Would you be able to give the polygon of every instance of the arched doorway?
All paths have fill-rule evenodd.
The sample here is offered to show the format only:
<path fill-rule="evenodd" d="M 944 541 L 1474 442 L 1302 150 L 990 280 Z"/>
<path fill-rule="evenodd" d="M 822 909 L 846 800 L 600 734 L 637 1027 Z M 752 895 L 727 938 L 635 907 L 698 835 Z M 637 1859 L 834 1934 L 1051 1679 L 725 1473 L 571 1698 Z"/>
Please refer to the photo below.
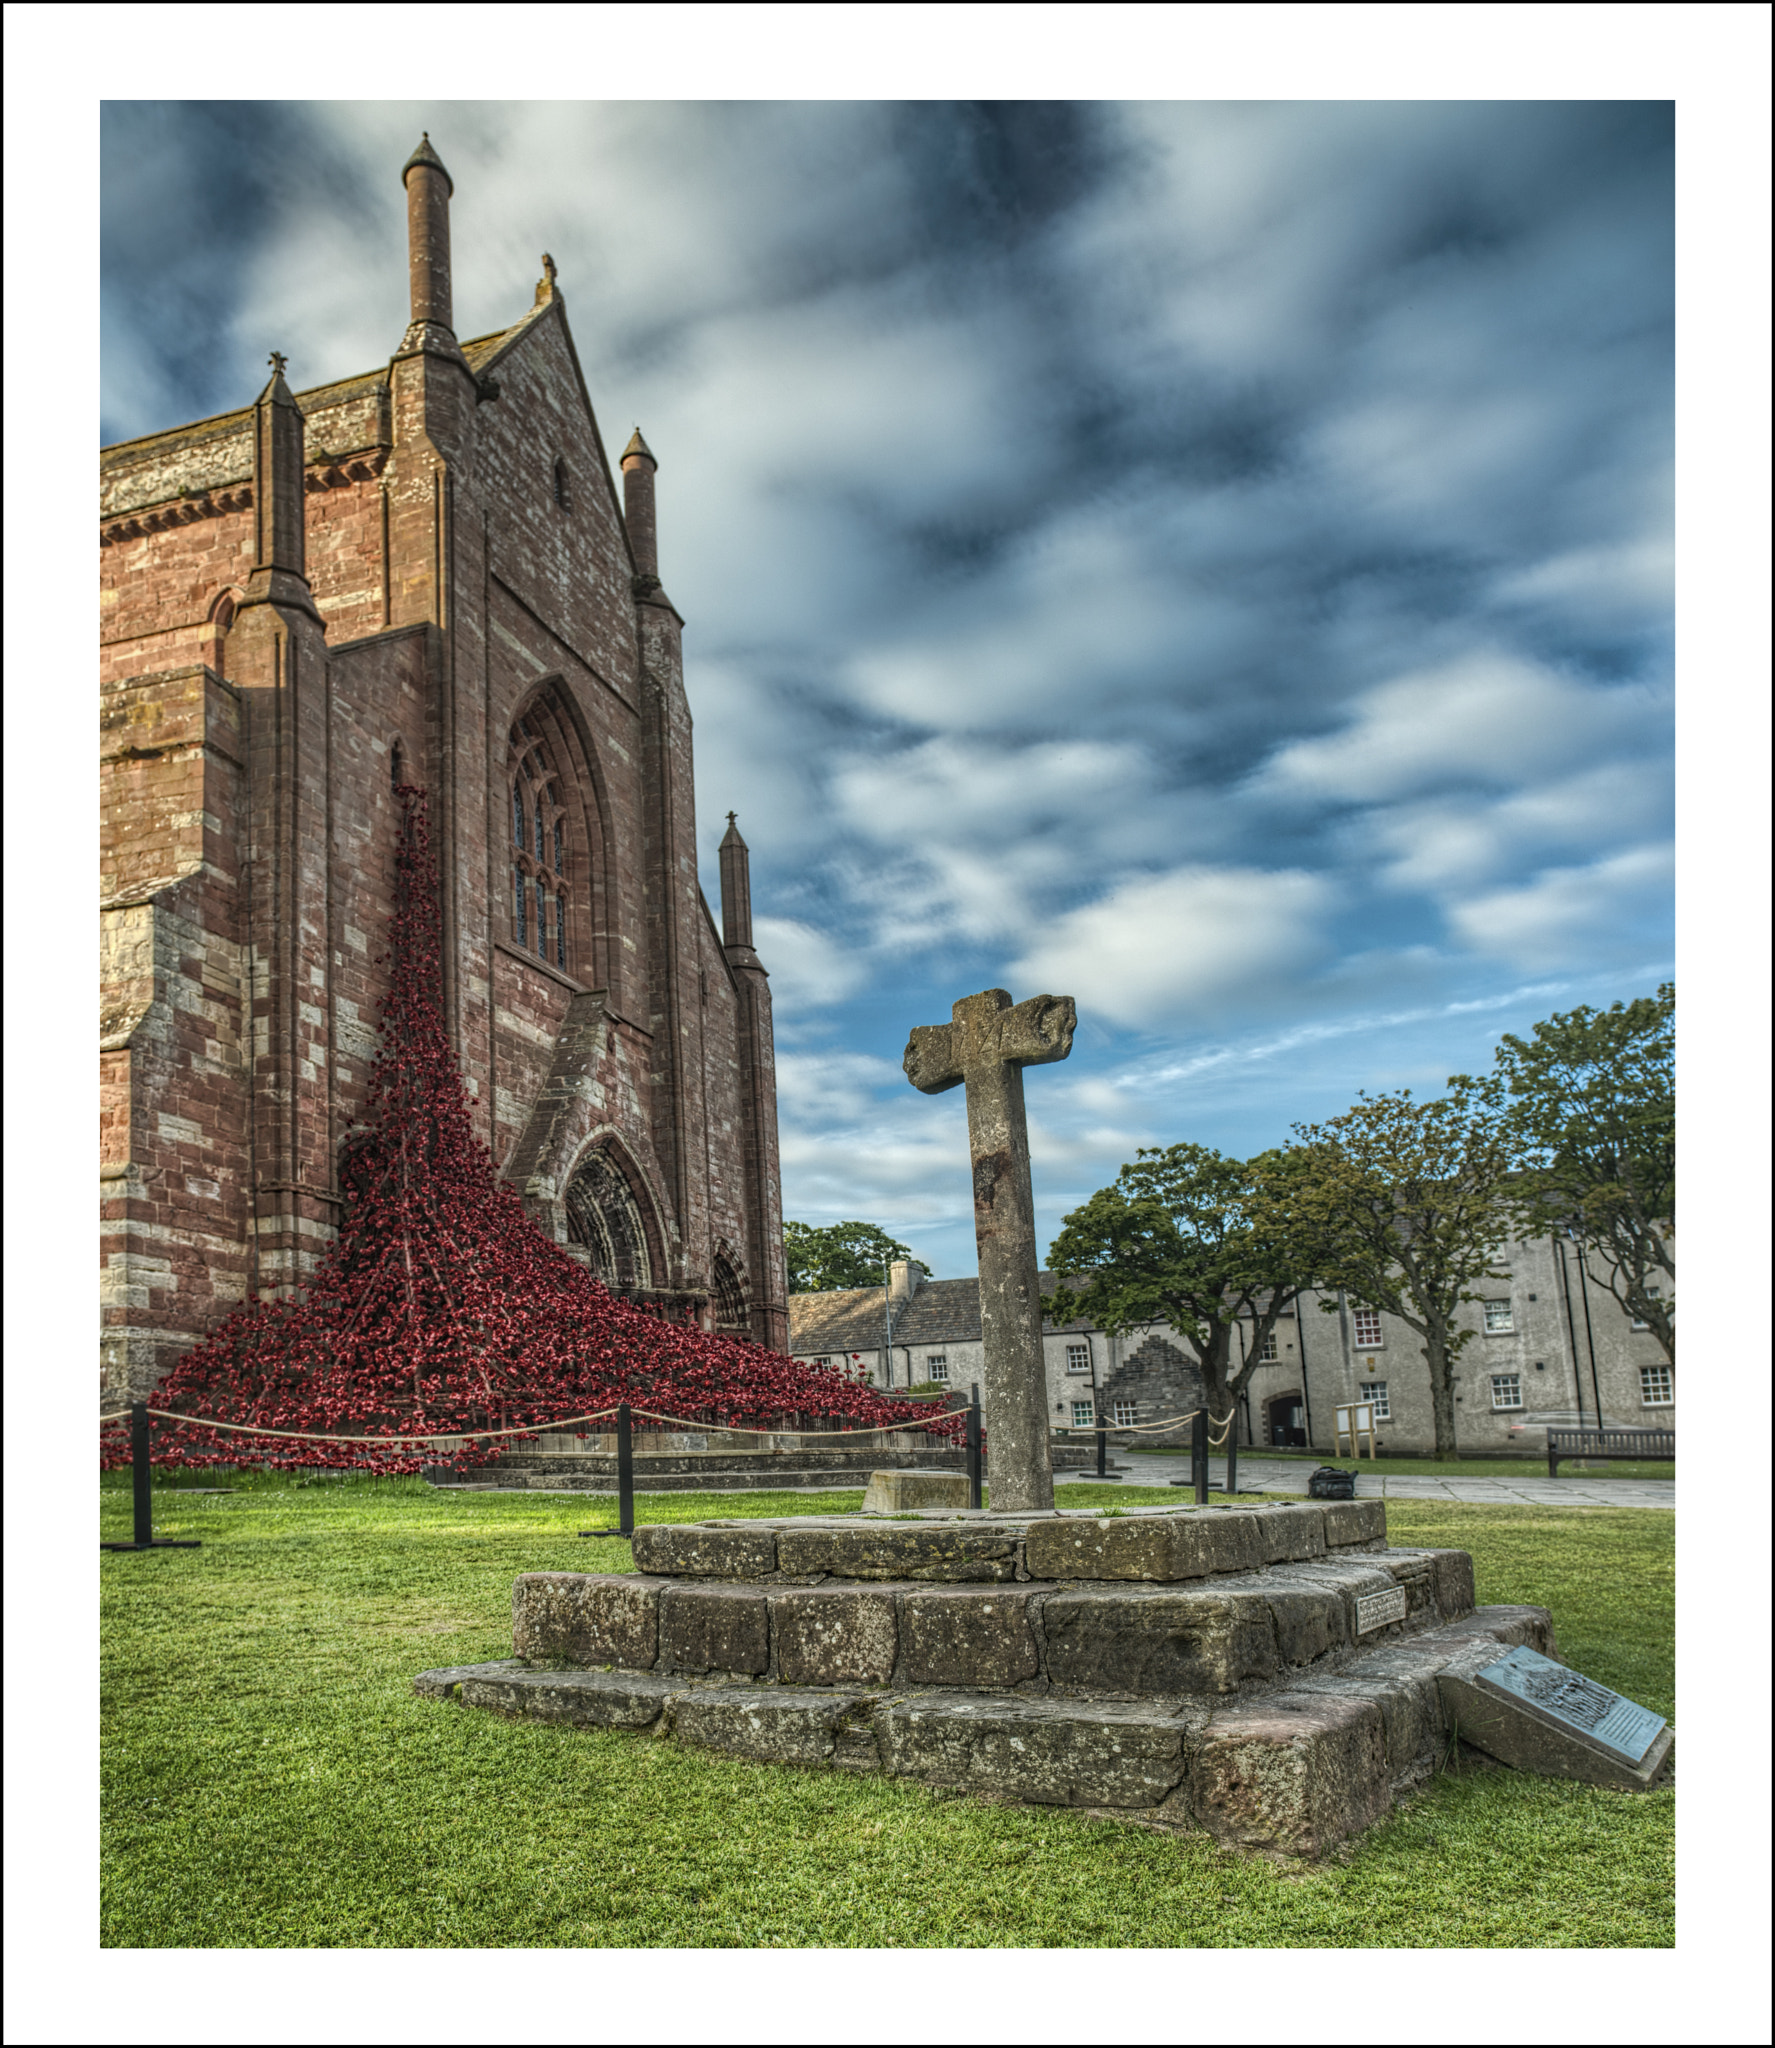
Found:
<path fill-rule="evenodd" d="M 1271 1447 L 1307 1448 L 1307 1438 L 1304 1423 L 1304 1407 L 1302 1394 L 1298 1390 L 1272 1397 L 1266 1401 L 1267 1441 Z"/>
<path fill-rule="evenodd" d="M 568 1241 L 585 1248 L 595 1275 L 611 1289 L 648 1290 L 653 1284 L 652 1263 L 643 1212 L 628 1178 L 605 1146 L 589 1154 L 571 1177 L 564 1196 Z"/>

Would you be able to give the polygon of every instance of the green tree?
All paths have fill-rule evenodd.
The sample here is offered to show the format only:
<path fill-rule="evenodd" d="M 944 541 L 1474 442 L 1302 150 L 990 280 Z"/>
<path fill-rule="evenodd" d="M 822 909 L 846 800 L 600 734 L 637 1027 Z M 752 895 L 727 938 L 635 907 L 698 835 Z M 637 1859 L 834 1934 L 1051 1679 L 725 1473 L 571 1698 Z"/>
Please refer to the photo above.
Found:
<path fill-rule="evenodd" d="M 1486 1091 L 1456 1080 L 1448 1097 L 1418 1102 L 1408 1090 L 1360 1098 L 1354 1108 L 1320 1125 L 1295 1124 L 1301 1167 L 1289 1192 L 1291 1222 L 1321 1284 L 1400 1318 L 1420 1336 L 1432 1393 L 1436 1456 L 1455 1456 L 1454 1368 L 1475 1330 L 1456 1327 L 1460 1305 L 1481 1300 L 1474 1283 L 1496 1277 L 1494 1258 L 1512 1229 L 1511 1179 L 1516 1155 L 1505 1120 Z"/>
<path fill-rule="evenodd" d="M 1055 1316 L 1085 1317 L 1110 1332 L 1162 1322 L 1169 1324 L 1194 1354 L 1212 1415 L 1230 1415 L 1280 1317 L 1294 1302 L 1304 1275 L 1295 1253 L 1286 1192 L 1298 1170 L 1290 1154 L 1273 1151 L 1247 1163 L 1188 1143 L 1141 1150 L 1114 1182 L 1066 1217 L 1047 1260 L 1055 1276 L 1085 1278 L 1084 1287 L 1055 1295 Z M 1234 1341 L 1241 1318 L 1252 1319 L 1252 1341 L 1241 1357 Z"/>
<path fill-rule="evenodd" d="M 1528 1039 L 1506 1034 L 1497 1048 L 1492 1098 L 1500 1102 L 1523 1165 L 1516 1200 L 1525 1236 L 1563 1225 L 1594 1256 L 1604 1282 L 1630 1316 L 1646 1325 L 1674 1365 L 1674 984 L 1663 984 L 1655 994 L 1600 1011 L 1584 1006 L 1537 1023 Z M 1462 1076 L 1450 1085 L 1481 1086 Z"/>
<path fill-rule="evenodd" d="M 910 1249 L 873 1224 L 852 1221 L 819 1228 L 788 1219 L 783 1226 L 790 1294 L 883 1286 L 886 1268 L 896 1261 L 906 1260 L 928 1277 L 930 1268 L 913 1258 Z"/>

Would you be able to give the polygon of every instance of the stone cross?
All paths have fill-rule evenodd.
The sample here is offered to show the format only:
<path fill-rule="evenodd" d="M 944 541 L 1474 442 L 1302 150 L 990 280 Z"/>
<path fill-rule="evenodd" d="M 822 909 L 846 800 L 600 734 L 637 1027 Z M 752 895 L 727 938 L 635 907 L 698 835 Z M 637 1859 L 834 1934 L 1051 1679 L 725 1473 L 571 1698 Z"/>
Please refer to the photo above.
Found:
<path fill-rule="evenodd" d="M 903 1061 L 908 1078 L 919 1091 L 935 1094 L 965 1083 L 973 1182 L 984 1355 L 984 1418 L 989 1440 L 992 1508 L 1020 1512 L 1052 1508 L 1053 1488 L 1039 1281 L 1021 1068 L 1063 1060 L 1070 1052 L 1077 1017 L 1073 998 L 1042 995 L 1013 1006 L 1008 992 L 994 989 L 955 1002 L 950 1025 L 914 1028 Z"/>

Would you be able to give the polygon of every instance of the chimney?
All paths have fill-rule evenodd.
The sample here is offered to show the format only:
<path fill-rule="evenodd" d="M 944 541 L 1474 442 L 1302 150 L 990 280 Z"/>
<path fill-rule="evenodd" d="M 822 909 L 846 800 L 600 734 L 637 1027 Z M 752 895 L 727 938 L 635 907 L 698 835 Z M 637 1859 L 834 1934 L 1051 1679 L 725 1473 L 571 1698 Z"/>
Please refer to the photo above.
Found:
<path fill-rule="evenodd" d="M 889 1298 L 891 1302 L 898 1304 L 910 1301 L 919 1289 L 924 1277 L 922 1271 L 917 1265 L 907 1261 L 893 1261 L 890 1266 Z"/>
<path fill-rule="evenodd" d="M 410 326 L 407 346 L 427 339 L 413 330 L 431 327 L 442 331 L 434 339 L 454 345 L 449 230 L 449 205 L 454 185 L 426 134 L 402 170 L 408 205 L 410 293 Z"/>
<path fill-rule="evenodd" d="M 753 944 L 749 875 L 749 849 L 738 831 L 734 812 L 728 816 L 728 830 L 719 848 L 723 942 L 725 948 L 751 948 Z"/>
<path fill-rule="evenodd" d="M 621 458 L 624 486 L 625 520 L 639 584 L 657 590 L 659 583 L 654 480 L 658 465 L 637 427 Z"/>

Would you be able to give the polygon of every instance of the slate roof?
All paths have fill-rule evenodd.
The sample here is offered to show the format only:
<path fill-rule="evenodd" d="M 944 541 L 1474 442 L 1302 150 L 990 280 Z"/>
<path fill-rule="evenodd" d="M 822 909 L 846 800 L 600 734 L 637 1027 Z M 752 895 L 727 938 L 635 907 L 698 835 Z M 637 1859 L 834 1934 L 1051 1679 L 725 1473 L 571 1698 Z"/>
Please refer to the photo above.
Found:
<path fill-rule="evenodd" d="M 788 1302 L 792 1355 L 880 1351 L 884 1334 L 884 1299 L 881 1287 L 790 1295 Z M 895 1304 L 892 1340 L 896 1347 L 981 1340 L 978 1278 L 942 1281 L 925 1281 L 909 1301 Z M 1092 1327 L 1086 1319 L 1043 1322 L 1047 1331 L 1084 1331 Z M 1045 1293 L 1056 1284 L 1052 1274 L 1039 1275 Z M 1086 1283 L 1080 1278 L 1058 1283 L 1076 1288 Z"/>

